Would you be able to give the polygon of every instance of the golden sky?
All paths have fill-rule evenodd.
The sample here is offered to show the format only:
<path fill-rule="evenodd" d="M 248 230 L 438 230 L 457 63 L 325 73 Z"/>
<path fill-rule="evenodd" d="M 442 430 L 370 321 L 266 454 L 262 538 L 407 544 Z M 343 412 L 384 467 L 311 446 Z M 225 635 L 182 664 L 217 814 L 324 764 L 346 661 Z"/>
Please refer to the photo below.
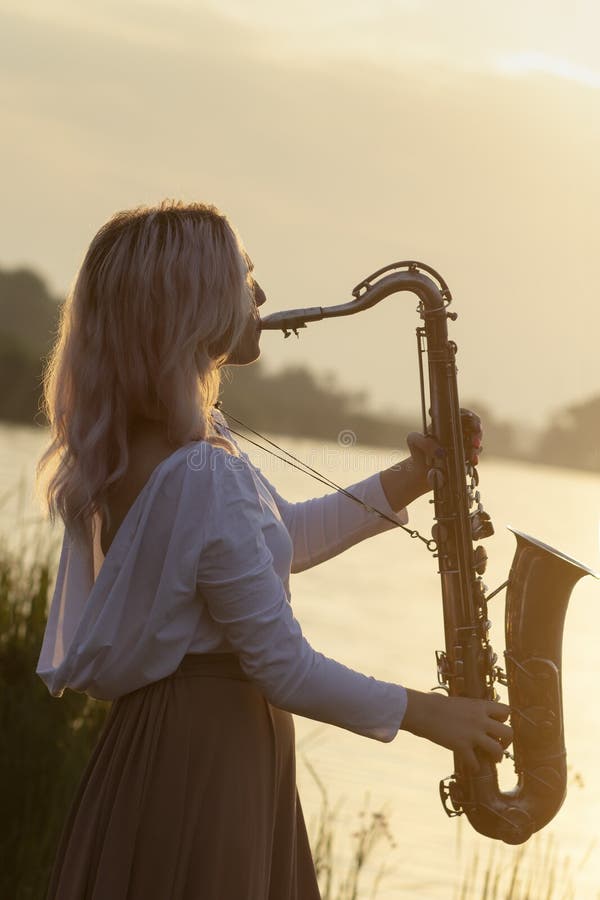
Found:
<path fill-rule="evenodd" d="M 4 138 L 0 147 L 3 178 L 0 265 L 30 264 L 41 270 L 56 293 L 65 291 L 93 234 L 113 211 L 168 196 L 212 201 L 225 210 L 240 230 L 270 301 L 270 310 L 344 302 L 355 284 L 377 268 L 399 259 L 418 258 L 438 269 L 451 286 L 460 320 L 450 329 L 458 345 L 462 400 L 486 402 L 499 415 L 537 425 L 556 408 L 598 394 L 600 187 L 600 63 L 597 52 L 600 8 L 593 2 L 395 0 L 291 3 L 262 0 L 86 2 L 82 0 L 0 0 L 0 85 Z M 346 386 L 369 391 L 374 406 L 416 411 L 415 302 L 404 293 L 357 317 L 314 325 L 299 340 L 263 335 L 263 355 L 267 364 L 308 363 L 317 371 L 334 371 Z"/>

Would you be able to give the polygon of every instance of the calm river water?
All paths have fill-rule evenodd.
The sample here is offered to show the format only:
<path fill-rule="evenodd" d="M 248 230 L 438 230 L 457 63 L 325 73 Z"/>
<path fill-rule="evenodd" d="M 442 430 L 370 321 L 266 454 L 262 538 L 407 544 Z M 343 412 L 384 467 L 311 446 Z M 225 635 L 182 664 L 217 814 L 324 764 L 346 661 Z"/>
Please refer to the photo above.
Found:
<path fill-rule="evenodd" d="M 479 874 L 469 876 L 476 886 L 493 853 L 492 869 L 502 873 L 498 897 L 507 897 L 509 879 L 522 853 L 521 870 L 538 880 L 529 897 L 546 897 L 544 875 L 555 864 L 557 885 L 552 897 L 600 898 L 600 770 L 597 763 L 600 740 L 600 714 L 596 692 L 600 677 L 600 656 L 595 641 L 599 633 L 600 583 L 587 576 L 575 586 L 567 615 L 564 638 L 564 712 L 571 780 L 565 804 L 549 826 L 520 850 L 480 838 L 463 819 L 448 819 L 440 806 L 437 781 L 451 772 L 451 754 L 403 732 L 390 744 L 383 744 L 297 717 L 299 787 L 308 823 L 316 821 L 322 799 L 310 768 L 318 775 L 336 812 L 335 863 L 338 874 L 344 873 L 352 854 L 353 835 L 367 819 L 359 816 L 361 810 L 386 812 L 395 847 L 381 841 L 362 878 L 360 898 L 370 898 L 374 880 L 381 865 L 387 870 L 376 891 L 379 899 L 481 897 L 481 887 L 461 894 L 463 879 L 477 861 Z M 359 670 L 425 690 L 435 683 L 434 650 L 443 647 L 440 589 L 435 564 L 423 547 L 398 530 L 371 539 L 333 560 L 293 577 L 294 611 L 314 647 Z M 480 468 L 482 498 L 496 525 L 496 535 L 485 543 L 490 559 L 485 579 L 491 590 L 506 579 L 514 549 L 514 538 L 504 527 L 509 524 L 600 570 L 599 533 L 600 509 L 600 478 L 577 472 L 485 459 Z M 0 425 L 0 535 L 10 542 L 27 534 L 32 545 L 40 527 L 35 521 L 41 514 L 32 494 L 34 464 L 46 441 L 45 431 Z M 343 485 L 351 484 L 398 459 L 393 451 L 284 439 L 284 446 Z M 321 494 L 321 485 L 254 448 L 247 451 L 286 498 L 297 500 Z M 500 596 L 489 603 L 495 650 L 503 651 L 503 601 Z M 423 498 L 411 510 L 411 522 L 427 533 L 432 509 Z M 512 784 L 510 764 L 502 766 L 501 782 L 505 788 Z M 62 534 L 53 534 L 58 548 Z"/>

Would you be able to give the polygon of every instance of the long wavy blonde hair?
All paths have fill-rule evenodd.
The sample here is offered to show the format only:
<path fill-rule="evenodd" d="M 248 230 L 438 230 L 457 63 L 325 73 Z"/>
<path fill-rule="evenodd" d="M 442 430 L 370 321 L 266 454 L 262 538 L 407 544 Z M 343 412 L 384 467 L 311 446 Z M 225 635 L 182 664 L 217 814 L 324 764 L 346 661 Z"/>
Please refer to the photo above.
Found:
<path fill-rule="evenodd" d="M 166 200 L 154 207 L 141 207 L 116 213 L 94 236 L 63 307 L 56 341 L 44 365 L 43 409 L 51 427 L 51 442 L 37 464 L 37 484 L 53 525 L 59 514 L 72 536 L 83 538 L 88 520 L 99 510 L 107 522 L 106 490 L 124 475 L 128 466 L 128 436 L 133 423 L 139 418 L 160 423 L 173 449 L 200 438 L 236 451 L 231 444 L 217 434 L 211 420 L 211 409 L 219 393 L 220 367 L 239 340 L 254 306 L 248 256 L 227 218 L 215 206 Z"/>

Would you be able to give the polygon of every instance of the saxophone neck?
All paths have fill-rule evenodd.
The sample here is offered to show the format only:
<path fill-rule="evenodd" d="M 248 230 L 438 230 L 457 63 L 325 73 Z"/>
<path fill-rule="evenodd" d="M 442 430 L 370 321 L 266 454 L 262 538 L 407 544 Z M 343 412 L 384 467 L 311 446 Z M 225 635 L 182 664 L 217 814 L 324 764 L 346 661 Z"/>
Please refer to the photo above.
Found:
<path fill-rule="evenodd" d="M 353 289 L 351 301 L 329 307 L 315 307 L 294 309 L 271 314 L 261 319 L 261 330 L 282 330 L 288 334 L 304 327 L 309 323 L 325 319 L 352 315 L 370 308 L 392 294 L 404 291 L 411 292 L 419 297 L 422 317 L 443 314 L 455 318 L 455 314 L 444 313 L 451 300 L 450 291 L 441 276 L 426 264 L 410 261 L 405 261 L 391 264 L 377 271 L 362 281 Z"/>

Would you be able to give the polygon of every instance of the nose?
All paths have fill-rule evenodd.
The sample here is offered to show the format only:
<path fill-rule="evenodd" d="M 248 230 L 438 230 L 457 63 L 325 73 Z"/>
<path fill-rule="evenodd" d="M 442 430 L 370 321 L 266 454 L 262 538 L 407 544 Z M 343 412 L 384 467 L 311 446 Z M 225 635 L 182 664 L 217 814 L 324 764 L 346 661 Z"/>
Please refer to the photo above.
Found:
<path fill-rule="evenodd" d="M 265 293 L 258 283 L 259 282 L 254 281 L 254 297 L 256 306 L 259 307 L 265 303 L 267 299 Z"/>

